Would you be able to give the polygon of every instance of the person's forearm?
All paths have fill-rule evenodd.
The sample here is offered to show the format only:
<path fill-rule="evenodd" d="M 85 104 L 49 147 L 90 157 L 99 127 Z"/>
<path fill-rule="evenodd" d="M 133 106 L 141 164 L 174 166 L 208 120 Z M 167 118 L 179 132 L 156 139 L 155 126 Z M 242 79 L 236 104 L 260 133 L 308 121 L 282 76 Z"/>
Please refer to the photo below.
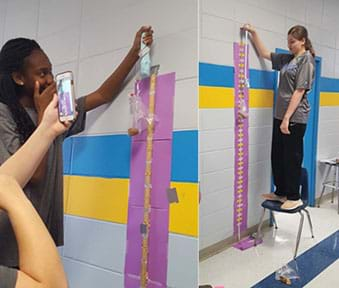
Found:
<path fill-rule="evenodd" d="M 252 39 L 253 43 L 257 50 L 259 54 L 259 56 L 268 60 L 271 60 L 271 54 L 269 50 L 267 49 L 258 35 L 255 31 L 251 33 L 252 37 Z"/>
<path fill-rule="evenodd" d="M 123 83 L 126 78 L 138 60 L 139 58 L 138 52 L 132 48 L 131 49 L 123 60 L 113 73 L 108 77 L 98 89 L 91 94 L 99 94 L 99 101 L 97 96 L 96 99 L 92 97 L 86 97 L 85 106 L 85 110 L 89 111 L 103 104 L 113 101 L 120 91 Z"/>
<path fill-rule="evenodd" d="M 285 112 L 284 119 L 289 121 L 292 116 L 297 108 L 305 92 L 305 90 L 303 89 L 296 89 L 293 94 L 289 103 L 287 111 Z"/>
<path fill-rule="evenodd" d="M 19 194 L 15 200 L 15 205 L 11 205 L 7 210 L 17 241 L 19 250 L 19 270 L 43 285 L 42 287 L 67 287 L 67 281 L 57 249 L 49 233 L 41 219 L 27 198 L 23 194 Z"/>
<path fill-rule="evenodd" d="M 34 132 L 31 137 L 27 140 L 25 144 L 0 167 L 0 174 L 5 174 L 14 177 L 21 187 L 24 187 L 31 178 L 35 172 L 41 161 L 48 150 L 49 146 L 53 141 L 55 137 L 49 130 L 40 125 Z"/>

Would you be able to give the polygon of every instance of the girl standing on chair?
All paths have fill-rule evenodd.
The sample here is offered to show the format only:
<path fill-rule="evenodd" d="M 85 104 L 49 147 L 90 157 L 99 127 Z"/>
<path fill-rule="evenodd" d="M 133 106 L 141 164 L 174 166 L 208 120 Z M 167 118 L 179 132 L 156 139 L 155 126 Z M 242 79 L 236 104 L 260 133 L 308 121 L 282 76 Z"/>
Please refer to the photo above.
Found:
<path fill-rule="evenodd" d="M 281 208 L 287 210 L 295 209 L 303 204 L 300 198 L 299 188 L 300 184 L 301 168 L 303 157 L 303 138 L 305 133 L 307 121 L 310 110 L 310 106 L 307 98 L 307 94 L 312 87 L 315 73 L 315 63 L 314 59 L 315 55 L 308 33 L 305 27 L 298 25 L 291 28 L 288 32 L 288 47 L 291 54 L 281 54 L 269 52 L 264 45 L 253 26 L 246 24 L 241 28 L 250 32 L 252 41 L 258 52 L 259 56 L 271 61 L 273 69 L 280 71 L 278 92 L 274 114 L 271 159 L 274 182 L 276 189 L 274 193 L 265 194 L 261 195 L 268 200 L 274 200 L 283 202 Z"/>

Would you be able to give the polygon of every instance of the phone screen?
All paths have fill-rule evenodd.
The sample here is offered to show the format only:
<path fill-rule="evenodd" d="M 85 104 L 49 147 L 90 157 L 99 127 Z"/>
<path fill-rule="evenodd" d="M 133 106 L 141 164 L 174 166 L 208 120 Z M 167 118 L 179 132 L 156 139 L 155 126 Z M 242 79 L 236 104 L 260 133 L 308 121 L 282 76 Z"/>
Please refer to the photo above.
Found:
<path fill-rule="evenodd" d="M 71 79 L 69 78 L 65 78 L 57 81 L 57 90 L 59 101 L 59 114 L 61 117 L 64 116 L 68 116 L 73 115 L 74 111 L 72 96 L 72 90 Z"/>

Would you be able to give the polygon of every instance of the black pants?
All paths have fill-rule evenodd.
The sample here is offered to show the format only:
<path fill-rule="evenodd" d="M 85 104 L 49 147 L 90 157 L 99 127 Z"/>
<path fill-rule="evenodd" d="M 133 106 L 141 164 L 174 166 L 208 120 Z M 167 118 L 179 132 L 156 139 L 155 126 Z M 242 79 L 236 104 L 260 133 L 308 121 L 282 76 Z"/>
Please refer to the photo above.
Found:
<path fill-rule="evenodd" d="M 290 123 L 289 128 L 290 134 L 283 134 L 280 129 L 281 120 L 275 119 L 274 118 L 271 156 L 273 177 L 276 188 L 275 194 L 279 196 L 286 196 L 288 200 L 296 200 L 300 199 L 300 195 L 299 191 L 301 172 L 301 167 L 303 159 L 303 139 L 306 128 L 306 124 Z"/>

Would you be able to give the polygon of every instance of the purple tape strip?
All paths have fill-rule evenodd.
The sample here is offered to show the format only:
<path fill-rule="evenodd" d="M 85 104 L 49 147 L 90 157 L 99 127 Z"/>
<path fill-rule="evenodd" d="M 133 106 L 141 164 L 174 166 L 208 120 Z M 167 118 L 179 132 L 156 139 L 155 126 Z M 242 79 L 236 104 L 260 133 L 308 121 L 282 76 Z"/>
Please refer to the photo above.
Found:
<path fill-rule="evenodd" d="M 151 183 L 152 183 L 151 204 L 153 208 L 167 209 L 169 204 L 167 194 L 167 188 L 169 188 L 171 170 L 171 166 L 167 164 L 171 162 L 172 145 L 171 140 L 160 140 L 153 142 L 153 153 Z M 146 155 L 146 142 L 132 142 L 132 163 L 130 171 L 130 188 L 129 205 L 143 207 L 144 203 L 144 179 Z"/>
<path fill-rule="evenodd" d="M 152 173 L 151 182 L 152 182 L 151 203 L 151 216 L 149 242 L 149 248 L 148 271 L 149 281 L 147 287 L 152 288 L 167 287 L 167 269 L 169 210 L 169 205 L 167 195 L 167 190 L 170 186 L 172 141 L 173 119 L 174 90 L 175 84 L 175 73 L 162 75 L 157 77 L 155 108 L 155 112 L 158 122 L 155 127 L 153 146 Z M 145 130 L 144 132 L 134 137 L 132 143 L 132 150 L 130 180 L 130 188 L 127 231 L 127 243 L 125 263 L 125 288 L 131 288 L 140 287 L 141 253 L 141 249 L 142 236 L 140 232 L 140 225 L 143 221 L 144 189 L 144 185 L 146 158 L 146 138 L 147 134 Z M 148 108 L 149 84 L 149 79 L 144 79 L 139 83 L 140 94 L 143 102 Z"/>
<path fill-rule="evenodd" d="M 239 110 L 241 107 L 241 103 L 245 105 L 247 112 L 248 110 L 248 89 L 242 80 L 249 77 L 249 70 L 245 71 L 245 56 L 244 58 L 245 50 L 245 46 L 234 42 L 234 67 L 235 71 L 234 76 L 235 105 L 234 109 L 235 121 L 235 140 L 234 144 L 235 148 L 235 160 L 234 195 L 234 233 L 235 235 L 247 229 L 248 192 L 248 117 L 238 121 Z M 248 61 L 246 66 L 248 68 Z"/>

